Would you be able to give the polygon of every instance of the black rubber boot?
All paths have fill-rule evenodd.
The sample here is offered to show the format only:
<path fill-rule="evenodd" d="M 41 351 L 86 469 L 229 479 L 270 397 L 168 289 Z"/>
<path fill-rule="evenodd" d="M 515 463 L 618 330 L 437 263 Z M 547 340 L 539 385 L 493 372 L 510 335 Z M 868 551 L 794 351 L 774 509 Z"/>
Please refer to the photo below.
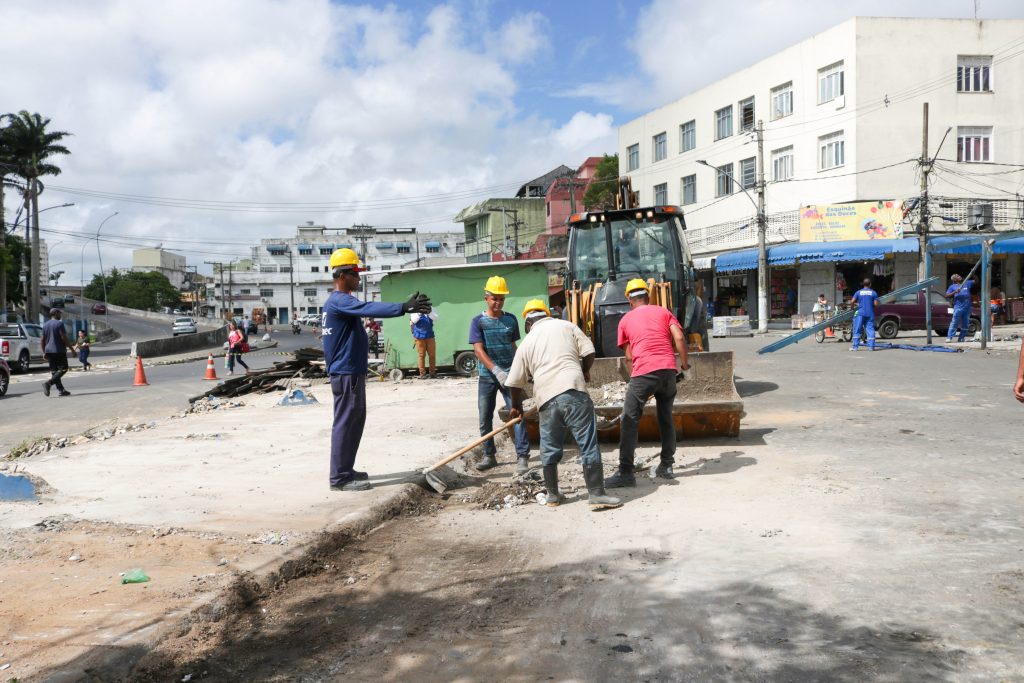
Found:
<path fill-rule="evenodd" d="M 655 477 L 665 479 L 674 479 L 674 475 L 673 470 L 671 464 L 659 464 L 655 471 Z"/>
<path fill-rule="evenodd" d="M 636 482 L 635 476 L 632 471 L 625 471 L 620 467 L 613 475 L 604 480 L 604 487 L 611 488 L 636 487 Z"/>
<path fill-rule="evenodd" d="M 558 485 L 558 475 L 557 464 L 552 465 L 545 465 L 543 468 L 543 474 L 546 491 L 546 499 L 545 504 L 549 507 L 557 507 L 565 500 L 563 495 L 559 492 Z"/>
<path fill-rule="evenodd" d="M 515 472 L 516 475 L 520 475 L 524 474 L 529 471 L 529 456 L 517 456 L 517 464 Z"/>
<path fill-rule="evenodd" d="M 620 499 L 606 494 L 604 486 L 603 473 L 603 467 L 599 464 L 590 464 L 583 467 L 584 478 L 588 489 L 589 504 L 594 509 L 614 508 L 619 507 L 623 504 Z M 633 474 L 628 474 L 629 479 L 633 479 Z"/>
<path fill-rule="evenodd" d="M 498 463 L 494 455 L 487 455 L 485 454 L 474 464 L 475 468 L 480 471 L 485 471 L 498 466 Z"/>

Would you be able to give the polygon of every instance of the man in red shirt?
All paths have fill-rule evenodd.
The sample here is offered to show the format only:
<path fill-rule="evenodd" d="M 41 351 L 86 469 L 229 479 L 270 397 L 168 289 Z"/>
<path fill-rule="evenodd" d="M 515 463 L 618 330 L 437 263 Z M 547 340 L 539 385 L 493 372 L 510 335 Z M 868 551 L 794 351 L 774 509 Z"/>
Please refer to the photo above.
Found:
<path fill-rule="evenodd" d="M 676 438 L 672 415 L 672 408 L 676 394 L 676 383 L 678 371 L 689 369 L 687 351 L 683 329 L 676 317 L 667 309 L 649 304 L 649 292 L 645 282 L 639 278 L 628 281 L 625 293 L 632 309 L 621 318 L 618 328 L 618 344 L 631 368 L 631 376 L 627 388 L 620 428 L 619 461 L 618 471 L 604 482 L 607 488 L 636 486 L 633 470 L 638 424 L 645 404 L 652 395 L 656 398 L 658 422 L 662 446 L 659 465 L 656 469 L 656 477 L 673 479 L 672 468 L 676 446 Z"/>

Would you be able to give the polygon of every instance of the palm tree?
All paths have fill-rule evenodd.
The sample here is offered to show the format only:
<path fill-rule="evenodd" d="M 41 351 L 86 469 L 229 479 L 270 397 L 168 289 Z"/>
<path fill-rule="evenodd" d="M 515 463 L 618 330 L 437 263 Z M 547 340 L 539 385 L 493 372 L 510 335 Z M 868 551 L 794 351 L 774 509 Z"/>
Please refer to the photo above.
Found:
<path fill-rule="evenodd" d="M 0 117 L 0 322 L 6 321 L 7 299 L 7 281 L 6 262 L 8 255 L 5 236 L 6 230 L 6 225 L 4 207 L 4 192 L 8 184 L 6 178 L 12 171 L 10 150 L 7 140 L 7 128 L 3 125 L 3 117 Z"/>
<path fill-rule="evenodd" d="M 29 317 L 34 318 L 38 313 L 40 301 L 39 294 L 39 262 L 40 244 L 38 214 L 38 197 L 43 188 L 38 179 L 42 176 L 55 176 L 61 174 L 61 168 L 47 161 L 53 156 L 70 154 L 69 150 L 59 143 L 71 134 L 66 132 L 47 130 L 51 120 L 38 114 L 23 110 L 16 114 L 6 114 L 8 125 L 4 131 L 14 168 L 14 174 L 25 180 L 24 198 L 26 210 L 31 210 L 32 222 L 32 242 L 31 246 L 32 264 L 30 276 L 30 303 L 26 308 Z"/>

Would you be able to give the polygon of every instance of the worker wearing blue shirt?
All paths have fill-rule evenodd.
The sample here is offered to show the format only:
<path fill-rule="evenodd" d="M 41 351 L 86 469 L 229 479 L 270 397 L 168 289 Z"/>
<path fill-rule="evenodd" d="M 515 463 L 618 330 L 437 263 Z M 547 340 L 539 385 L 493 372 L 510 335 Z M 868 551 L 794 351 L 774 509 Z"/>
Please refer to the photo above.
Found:
<path fill-rule="evenodd" d="M 877 292 L 871 288 L 871 279 L 864 279 L 863 287 L 854 294 L 850 303 L 857 308 L 853 326 L 851 351 L 856 351 L 859 347 L 862 331 L 866 326 L 868 346 L 871 350 L 875 350 L 875 307 L 879 298 Z"/>
<path fill-rule="evenodd" d="M 953 305 L 953 316 L 947 334 L 946 342 L 952 342 L 953 333 L 959 329 L 958 341 L 963 342 L 969 329 L 970 324 L 971 290 L 975 282 L 972 278 L 963 283 L 961 275 L 954 274 L 951 278 L 951 284 L 944 296 L 951 300 Z"/>
<path fill-rule="evenodd" d="M 365 270 L 359 263 L 357 254 L 351 249 L 343 248 L 334 251 L 330 259 L 334 288 L 325 305 L 322 321 L 322 336 L 325 361 L 334 397 L 334 414 L 331 441 L 330 489 L 337 491 L 361 491 L 369 489 L 368 474 L 353 469 L 366 418 L 366 383 L 369 343 L 361 318 L 394 318 L 411 312 L 430 313 L 431 303 L 427 295 L 416 292 L 404 303 L 364 302 L 353 296 L 360 284 L 360 273 Z"/>

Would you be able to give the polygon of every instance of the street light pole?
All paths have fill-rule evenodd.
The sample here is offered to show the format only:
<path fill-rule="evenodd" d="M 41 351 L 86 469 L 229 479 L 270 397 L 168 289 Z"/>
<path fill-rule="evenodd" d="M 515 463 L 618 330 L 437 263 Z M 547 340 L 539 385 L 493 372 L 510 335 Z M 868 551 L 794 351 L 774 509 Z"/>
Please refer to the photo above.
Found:
<path fill-rule="evenodd" d="M 96 235 L 96 243 L 101 273 L 101 281 L 103 289 L 104 301 L 104 318 L 107 319 L 107 293 L 103 266 L 99 240 L 101 230 L 104 224 L 110 219 L 119 214 L 119 212 L 115 212 L 100 222 Z"/>
<path fill-rule="evenodd" d="M 759 153 L 758 191 L 760 201 L 755 201 L 748 191 L 728 172 L 720 168 L 712 166 L 705 160 L 697 160 L 698 164 L 705 166 L 725 175 L 733 183 L 738 186 L 755 207 L 758 230 L 758 330 L 761 334 L 767 331 L 768 317 L 768 297 L 767 274 L 766 241 L 766 227 L 767 223 L 765 210 L 763 162 L 761 162 Z M 760 144 L 760 121 L 758 127 L 758 138 Z"/>

